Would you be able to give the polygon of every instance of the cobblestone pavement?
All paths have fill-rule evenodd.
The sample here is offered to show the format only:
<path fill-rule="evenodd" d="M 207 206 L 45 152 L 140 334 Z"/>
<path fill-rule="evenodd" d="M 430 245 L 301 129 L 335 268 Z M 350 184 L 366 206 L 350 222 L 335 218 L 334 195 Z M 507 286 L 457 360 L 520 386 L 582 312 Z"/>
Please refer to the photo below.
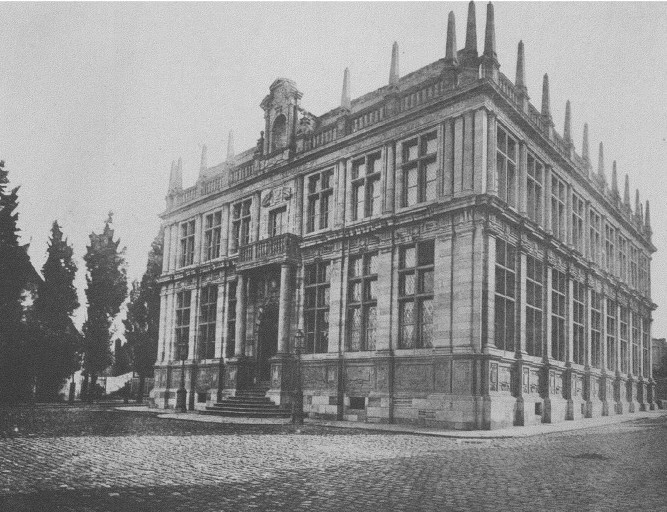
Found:
<path fill-rule="evenodd" d="M 156 418 L 154 414 L 111 410 L 97 407 L 59 408 L 37 408 L 32 417 L 24 411 L 15 414 L 20 431 L 11 439 L 0 439 L 0 511 L 224 511 L 269 510 L 347 511 L 424 510 L 455 511 L 552 510 L 584 511 L 638 510 L 667 511 L 667 420 L 665 416 L 581 430 L 519 439 L 487 440 L 464 440 L 308 426 L 298 431 L 287 425 L 244 425 L 191 422 Z"/>

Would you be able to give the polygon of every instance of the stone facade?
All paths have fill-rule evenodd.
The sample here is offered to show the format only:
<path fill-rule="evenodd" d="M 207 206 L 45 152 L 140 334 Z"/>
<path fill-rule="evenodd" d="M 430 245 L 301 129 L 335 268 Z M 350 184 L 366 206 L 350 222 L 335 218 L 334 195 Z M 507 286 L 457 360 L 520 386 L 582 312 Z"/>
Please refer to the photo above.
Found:
<path fill-rule="evenodd" d="M 173 407 L 183 379 L 190 409 L 201 409 L 244 388 L 263 388 L 276 404 L 289 408 L 299 378 L 309 416 L 375 422 L 404 422 L 461 429 L 486 429 L 632 412 L 654 407 L 650 339 L 651 312 L 649 263 L 652 252 L 649 205 L 631 208 L 627 176 L 623 199 L 619 195 L 615 162 L 610 186 L 606 181 L 602 146 L 597 171 L 593 171 L 588 154 L 587 129 L 580 157 L 570 138 L 569 103 L 563 137 L 556 132 L 550 115 L 548 80 L 545 76 L 541 111 L 530 104 L 524 82 L 523 43 L 519 47 L 515 84 L 498 71 L 492 4 L 487 7 L 484 53 L 478 57 L 474 11 L 471 1 L 465 48 L 455 50 L 454 19 L 450 14 L 446 57 L 404 77 L 398 77 L 398 47 L 393 48 L 389 85 L 354 100 L 349 97 L 349 74 L 346 69 L 341 106 L 318 117 L 301 108 L 301 94 L 292 80 L 276 79 L 262 103 L 266 125 L 256 147 L 209 168 L 203 154 L 200 178 L 193 187 L 182 190 L 180 162 L 173 165 L 164 215 L 165 241 L 159 348 L 152 400 L 157 407 Z M 303 333 L 302 351 L 294 349 L 298 333 Z"/>

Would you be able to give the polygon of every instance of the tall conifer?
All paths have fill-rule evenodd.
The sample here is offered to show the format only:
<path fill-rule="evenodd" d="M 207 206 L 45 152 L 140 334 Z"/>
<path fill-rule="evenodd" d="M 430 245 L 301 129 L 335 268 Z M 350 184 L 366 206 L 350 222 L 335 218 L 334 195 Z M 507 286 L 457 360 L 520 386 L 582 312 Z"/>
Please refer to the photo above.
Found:
<path fill-rule="evenodd" d="M 23 295 L 29 279 L 30 262 L 26 251 L 18 243 L 18 215 L 15 211 L 18 205 L 18 187 L 7 192 L 8 172 L 4 168 L 4 161 L 0 161 L 0 402 L 12 402 L 26 399 L 30 396 L 31 384 L 31 376 L 27 346 L 27 334 L 23 319 Z"/>
<path fill-rule="evenodd" d="M 138 402 L 143 398 L 143 394 L 145 378 L 153 374 L 153 367 L 157 358 L 160 305 L 160 285 L 158 280 L 162 270 L 163 248 L 163 229 L 159 233 L 152 243 L 148 258 L 146 270 L 140 282 L 134 281 L 127 310 L 127 316 L 124 321 L 126 338 L 131 349 L 133 370 L 138 373 L 140 380 L 137 398 Z"/>
<path fill-rule="evenodd" d="M 114 231 L 111 227 L 113 214 L 110 212 L 102 234 L 90 233 L 90 244 L 84 257 L 87 269 L 87 285 L 86 294 L 88 303 L 87 318 L 83 326 L 84 336 L 83 366 L 85 378 L 89 379 L 90 388 L 94 390 L 97 377 L 113 362 L 110 347 L 112 323 L 127 295 L 127 279 L 124 255 L 125 249 L 119 250 L 120 240 L 113 241 Z"/>
<path fill-rule="evenodd" d="M 34 306 L 34 315 L 38 324 L 38 333 L 35 350 L 35 368 L 38 400 L 45 401 L 57 399 L 59 390 L 67 377 L 79 368 L 80 335 L 72 323 L 71 316 L 79 306 L 77 292 L 74 282 L 77 266 L 72 259 L 73 249 L 64 238 L 58 222 L 54 221 L 52 227 L 47 260 L 42 269 L 43 279 L 39 286 Z"/>

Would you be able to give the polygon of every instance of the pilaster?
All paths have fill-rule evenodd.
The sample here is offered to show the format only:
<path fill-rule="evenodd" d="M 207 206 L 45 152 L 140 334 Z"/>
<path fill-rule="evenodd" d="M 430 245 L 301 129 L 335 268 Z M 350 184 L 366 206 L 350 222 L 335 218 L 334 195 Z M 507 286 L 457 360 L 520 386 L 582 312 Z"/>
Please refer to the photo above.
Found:
<path fill-rule="evenodd" d="M 495 112 L 488 112 L 487 117 L 488 128 L 487 131 L 488 135 L 487 140 L 487 157 L 486 190 L 488 194 L 497 195 L 498 191 L 497 186 L 497 173 L 496 164 L 497 142 L 497 117 Z"/>

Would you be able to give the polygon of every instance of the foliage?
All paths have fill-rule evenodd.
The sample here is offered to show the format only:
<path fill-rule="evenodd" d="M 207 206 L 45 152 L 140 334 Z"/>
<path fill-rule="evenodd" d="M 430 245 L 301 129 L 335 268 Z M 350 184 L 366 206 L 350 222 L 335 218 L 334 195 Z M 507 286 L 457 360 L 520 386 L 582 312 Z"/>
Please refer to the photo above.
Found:
<path fill-rule="evenodd" d="M 125 326 L 125 335 L 132 352 L 132 362 L 133 370 L 139 374 L 140 380 L 139 399 L 142 395 L 144 378 L 153 374 L 153 366 L 157 358 L 158 339 L 160 308 L 160 285 L 158 280 L 162 270 L 163 248 L 163 231 L 162 228 L 152 243 L 148 258 L 146 270 L 140 282 L 135 281 L 132 286 L 126 318 L 123 322 Z"/>
<path fill-rule="evenodd" d="M 23 319 L 24 313 L 23 302 L 24 290 L 28 287 L 33 270 L 26 251 L 18 243 L 18 213 L 14 213 L 18 205 L 18 187 L 7 192 L 8 172 L 4 168 L 4 160 L 0 164 L 0 336 L 0 402 L 10 402 L 28 399 L 31 394 L 31 373 L 29 365 L 29 334 Z"/>
<path fill-rule="evenodd" d="M 83 360 L 84 372 L 90 376 L 91 386 L 94 387 L 97 376 L 109 366 L 113 360 L 110 349 L 111 325 L 127 295 L 127 279 L 124 255 L 125 249 L 119 250 L 119 240 L 113 241 L 114 231 L 111 227 L 112 221 L 112 213 L 110 213 L 102 234 L 90 233 L 90 244 L 84 257 L 87 269 L 86 280 L 87 284 L 86 293 L 88 304 L 87 319 L 83 326 L 84 334 Z"/>
<path fill-rule="evenodd" d="M 47 260 L 42 269 L 43 281 L 38 285 L 37 297 L 34 304 L 34 315 L 38 331 L 36 335 L 34 351 L 34 359 L 38 401 L 58 400 L 58 394 L 67 377 L 79 368 L 80 335 L 72 323 L 71 316 L 79 306 L 77 292 L 74 282 L 77 267 L 73 259 L 73 249 L 64 238 L 58 222 L 54 221 L 52 227 Z"/>

